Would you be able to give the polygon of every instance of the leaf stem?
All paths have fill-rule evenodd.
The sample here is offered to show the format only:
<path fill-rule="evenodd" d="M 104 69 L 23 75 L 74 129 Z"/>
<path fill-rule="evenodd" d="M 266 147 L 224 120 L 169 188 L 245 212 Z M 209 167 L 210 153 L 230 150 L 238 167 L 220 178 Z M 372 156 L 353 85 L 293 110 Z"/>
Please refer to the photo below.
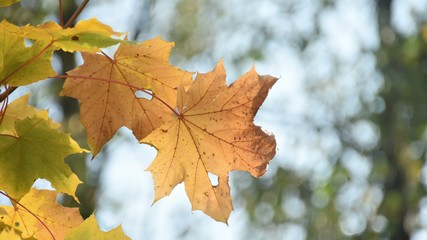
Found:
<path fill-rule="evenodd" d="M 53 234 L 49 228 L 47 226 L 39 217 L 26 207 L 10 196 L 8 194 L 1 191 L 0 190 L 0 194 L 1 194 L 8 198 L 17 205 L 22 207 L 24 209 L 39 221 L 47 230 L 52 237 L 52 239 L 56 240 L 55 236 Z"/>
<path fill-rule="evenodd" d="M 17 89 L 18 88 L 13 86 L 11 87 L 9 86 L 8 88 L 7 86 L 5 92 L 1 93 L 0 96 L 0 102 L 3 102 L 11 93 Z"/>
<path fill-rule="evenodd" d="M 111 58 L 106 54 L 106 53 L 101 50 L 101 54 L 105 56 L 107 58 L 112 62 L 116 62 Z"/>
<path fill-rule="evenodd" d="M 64 20 L 63 11 L 63 7 L 62 0 L 59 0 L 59 13 L 60 25 L 63 26 L 64 26 Z"/>
<path fill-rule="evenodd" d="M 89 76 L 85 76 L 67 75 L 56 75 L 58 76 L 53 76 L 50 78 L 79 78 L 93 80 L 105 82 L 118 84 L 124 86 L 126 86 L 135 90 L 138 90 L 143 92 L 151 96 L 159 101 L 169 109 L 178 117 L 180 117 L 180 113 L 179 113 L 167 103 L 162 99 L 157 96 L 153 93 L 146 89 L 142 88 L 118 81 L 112 79 L 96 78 L 98 77 Z"/>
<path fill-rule="evenodd" d="M 71 26 L 76 19 L 80 14 L 88 3 L 90 1 L 88 0 L 83 0 L 83 2 L 81 4 L 73 14 L 67 22 L 63 27 L 63 28 L 67 28 Z"/>

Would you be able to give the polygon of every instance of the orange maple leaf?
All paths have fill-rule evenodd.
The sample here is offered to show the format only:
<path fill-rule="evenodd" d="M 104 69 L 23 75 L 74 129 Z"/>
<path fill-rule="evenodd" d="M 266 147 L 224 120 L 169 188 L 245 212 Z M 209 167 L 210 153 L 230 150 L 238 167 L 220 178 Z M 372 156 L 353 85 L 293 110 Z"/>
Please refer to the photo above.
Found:
<path fill-rule="evenodd" d="M 0 222 L 17 230 L 22 233 L 22 238 L 25 239 L 33 237 L 35 239 L 63 239 L 68 231 L 80 225 L 83 221 L 78 208 L 69 208 L 59 205 L 56 201 L 57 193 L 53 191 L 43 190 L 38 190 L 33 188 L 14 206 L 0 206 Z"/>
<path fill-rule="evenodd" d="M 173 114 L 166 106 L 173 108 L 176 103 L 176 90 L 181 81 L 188 85 L 191 80 L 192 74 L 169 65 L 168 60 L 173 43 L 166 42 L 158 38 L 135 44 L 121 44 L 115 54 L 114 59 L 98 54 L 82 53 L 84 64 L 69 72 L 61 94 L 77 98 L 81 100 L 81 122 L 85 126 L 88 136 L 88 142 L 94 156 L 98 153 L 104 144 L 110 139 L 120 127 L 125 126 L 132 130 L 137 139 L 141 139 L 149 134 L 153 130 L 171 118 Z M 150 100 L 136 97 L 135 92 L 142 90 L 150 90 L 155 97 Z"/>
<path fill-rule="evenodd" d="M 251 70 L 227 88 L 225 80 L 225 70 L 221 61 L 212 72 L 205 74 L 199 74 L 187 92 L 181 85 L 178 91 L 177 106 L 179 112 L 176 117 L 165 123 L 140 142 L 151 144 L 158 149 L 158 154 L 147 170 L 151 171 L 154 178 L 155 190 L 155 201 L 170 194 L 174 187 L 179 183 L 184 182 L 187 195 L 191 201 L 193 210 L 201 210 L 216 220 L 226 222 L 232 210 L 232 205 L 228 180 L 228 173 L 233 170 L 249 171 L 253 176 L 259 177 L 264 174 L 268 164 L 275 154 L 276 144 L 274 136 L 254 124 L 253 119 L 258 109 L 266 97 L 270 88 L 278 79 L 270 76 L 259 76 L 254 69 Z M 218 176 L 218 184 L 211 183 L 208 173 Z"/>

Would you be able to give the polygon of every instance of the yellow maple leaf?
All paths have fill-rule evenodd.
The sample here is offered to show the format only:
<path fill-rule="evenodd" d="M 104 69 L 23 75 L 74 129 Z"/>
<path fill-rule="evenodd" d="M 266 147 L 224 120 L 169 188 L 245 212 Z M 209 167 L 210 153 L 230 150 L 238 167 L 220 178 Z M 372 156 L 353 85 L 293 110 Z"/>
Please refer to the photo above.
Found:
<path fill-rule="evenodd" d="M 21 236 L 13 229 L 9 227 L 1 230 L 2 225 L 1 227 L 0 225 L 0 240 L 22 240 Z"/>
<path fill-rule="evenodd" d="M 33 237 L 36 239 L 63 239 L 69 230 L 80 225 L 83 221 L 78 208 L 69 208 L 59 205 L 56 201 L 57 194 L 53 191 L 43 190 L 39 190 L 32 188 L 28 194 L 23 197 L 19 203 L 12 206 L 6 206 L 0 207 L 5 210 L 0 212 L 0 222 L 17 230 L 22 233 L 21 237 L 24 238 Z"/>
<path fill-rule="evenodd" d="M 26 47 L 24 43 L 24 37 L 21 32 L 20 28 L 3 20 L 0 24 L 0 84 L 9 84 L 15 86 L 24 85 L 55 75 L 55 73 L 51 66 L 52 54 L 54 50 L 51 46 L 43 42 L 35 42 L 31 47 Z"/>
<path fill-rule="evenodd" d="M 176 105 L 176 89 L 182 80 L 187 86 L 191 81 L 191 73 L 181 70 L 169 65 L 168 60 L 173 43 L 166 42 L 158 38 L 142 42 L 137 45 L 121 44 L 115 54 L 114 59 L 98 54 L 83 53 L 84 64 L 69 72 L 61 94 L 79 99 L 81 106 L 81 121 L 87 132 L 89 145 L 95 157 L 106 142 L 110 139 L 120 127 L 125 126 L 132 130 L 137 139 L 143 138 L 153 130 L 172 117 L 173 113 L 166 105 L 172 108 Z M 135 96 L 136 92 L 141 89 L 150 90 L 155 96 L 150 100 Z"/>
<path fill-rule="evenodd" d="M 89 218 L 85 219 L 85 221 L 78 227 L 69 231 L 64 240 L 79 240 L 86 239 L 107 240 L 126 240 L 131 239 L 124 234 L 122 228 L 118 227 L 114 229 L 107 232 L 101 231 L 93 214 Z"/>
<path fill-rule="evenodd" d="M 266 97 L 270 88 L 278 79 L 270 76 L 259 76 L 253 69 L 227 88 L 225 80 L 225 71 L 221 61 L 212 72 L 205 74 L 199 74 L 187 92 L 182 86 L 178 90 L 177 106 L 179 112 L 178 116 L 162 125 L 140 142 L 147 143 L 158 149 L 158 154 L 147 170 L 151 171 L 154 179 L 155 189 L 155 201 L 170 194 L 174 187 L 180 182 L 184 182 L 187 195 L 191 202 L 193 210 L 201 210 L 216 220 L 226 222 L 232 210 L 232 205 L 228 180 L 228 173 L 233 170 L 249 171 L 253 176 L 259 177 L 264 174 L 268 163 L 275 155 L 276 142 L 273 135 L 264 131 L 259 127 L 253 124 L 253 119 L 258 109 Z M 215 174 L 218 178 L 218 183 L 211 183 L 208 174 Z"/>
<path fill-rule="evenodd" d="M 4 19 L 0 24 L 0 84 L 6 84 L 14 86 L 20 86 L 28 84 L 56 75 L 51 65 L 52 55 L 55 50 L 61 49 L 71 52 L 79 51 L 96 52 L 102 48 L 117 44 L 124 41 L 112 38 L 112 36 L 119 36 L 123 34 L 114 32 L 111 28 L 95 19 L 79 21 L 75 27 L 64 29 L 55 22 L 48 22 L 42 25 L 36 26 L 32 26 L 28 25 L 21 28 L 9 23 Z M 27 47 L 24 43 L 24 39 L 28 39 L 33 40 L 32 45 Z"/>
<path fill-rule="evenodd" d="M 55 49 L 61 49 L 65 51 L 72 52 L 78 51 L 95 52 L 99 51 L 102 48 L 117 44 L 123 40 L 110 38 L 113 36 L 121 36 L 123 33 L 114 32 L 111 27 L 100 22 L 95 18 L 92 19 L 79 21 L 73 28 L 64 29 L 55 22 L 47 22 L 41 25 L 35 26 L 25 25 L 27 26 L 22 27 L 21 31 L 26 38 L 43 42 L 47 44 L 51 43 Z"/>

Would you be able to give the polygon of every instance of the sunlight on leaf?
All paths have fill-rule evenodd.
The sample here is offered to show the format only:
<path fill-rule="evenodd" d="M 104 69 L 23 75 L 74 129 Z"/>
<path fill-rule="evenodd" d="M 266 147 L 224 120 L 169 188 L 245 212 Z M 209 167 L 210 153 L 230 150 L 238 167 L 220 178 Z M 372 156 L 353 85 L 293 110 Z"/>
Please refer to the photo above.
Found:
<path fill-rule="evenodd" d="M 79 227 L 72 230 L 66 235 L 65 240 L 78 240 L 85 239 L 108 240 L 112 239 L 116 240 L 126 240 L 131 239 L 124 234 L 122 228 L 118 227 L 112 230 L 107 232 L 101 231 L 95 218 L 93 214 L 89 218 L 85 219 L 85 220 Z"/>
<path fill-rule="evenodd" d="M 32 236 L 37 239 L 53 239 L 52 234 L 57 239 L 63 239 L 69 230 L 80 225 L 83 221 L 78 208 L 69 208 L 59 205 L 56 201 L 57 194 L 53 191 L 43 190 L 39 190 L 32 188 L 28 194 L 24 196 L 20 202 L 21 205 L 10 206 L 1 207 L 6 210 L 7 214 L 0 213 L 0 221 L 9 226 L 21 232 L 24 239 Z M 37 218 L 24 209 L 21 204 L 37 216 Z M 43 225 L 40 221 L 41 221 L 45 224 Z"/>
<path fill-rule="evenodd" d="M 2 229 L 2 226 L 0 226 L 0 239 L 9 240 L 20 240 L 22 239 L 20 235 L 13 229 L 9 227 L 5 228 Z M 1 212 L 0 215 L 2 215 Z"/>
<path fill-rule="evenodd" d="M 7 84 L 15 86 L 19 86 L 24 85 L 44 79 L 55 74 L 55 73 L 51 66 L 52 54 L 54 49 L 47 44 L 38 42 L 36 42 L 30 47 L 26 47 L 24 43 L 24 38 L 20 32 L 20 28 L 3 20 L 0 24 L 0 84 Z"/>
<path fill-rule="evenodd" d="M 184 181 L 186 191 L 192 205 L 193 210 L 201 210 L 216 220 L 226 222 L 232 210 L 230 191 L 228 183 L 228 173 L 233 170 L 248 171 L 254 176 L 258 177 L 264 174 L 268 163 L 275 156 L 276 143 L 273 135 L 265 132 L 259 127 L 253 124 L 253 118 L 267 95 L 269 90 L 278 79 L 270 76 L 259 76 L 253 69 L 227 88 L 225 80 L 225 71 L 221 61 L 213 72 L 205 74 L 199 74 L 187 92 L 181 85 L 178 91 L 178 109 L 181 115 L 165 123 L 140 142 L 151 144 L 158 149 L 158 154 L 147 170 L 151 171 L 154 178 L 155 188 L 155 201 L 170 194 L 174 187 Z M 209 172 L 215 177 L 213 186 L 209 177 Z"/>
<path fill-rule="evenodd" d="M 89 20 L 82 20 L 77 23 L 75 27 L 64 29 L 61 26 L 54 22 L 48 22 L 38 26 L 31 26 L 27 25 L 22 28 L 23 33 L 26 38 L 43 42 L 46 44 L 53 42 L 54 49 L 61 49 L 70 52 L 81 51 L 92 52 L 96 52 L 103 48 L 120 43 L 123 40 L 110 38 L 114 36 L 120 37 L 123 33 L 114 32 L 111 27 L 100 22 L 94 18 Z"/>
<path fill-rule="evenodd" d="M 181 81 L 188 86 L 192 79 L 190 73 L 169 65 L 169 56 L 173 43 L 165 42 L 158 37 L 135 45 L 121 44 L 115 53 L 114 60 L 99 54 L 82 53 L 84 64 L 69 72 L 61 94 L 79 99 L 81 106 L 81 121 L 87 131 L 89 144 L 94 156 L 98 154 L 104 144 L 111 139 L 120 127 L 125 126 L 132 130 L 137 139 L 141 139 L 163 123 L 171 119 L 173 113 L 166 104 L 173 108 L 176 104 L 176 89 Z M 150 100 L 135 96 L 136 92 L 146 89 L 157 97 Z"/>

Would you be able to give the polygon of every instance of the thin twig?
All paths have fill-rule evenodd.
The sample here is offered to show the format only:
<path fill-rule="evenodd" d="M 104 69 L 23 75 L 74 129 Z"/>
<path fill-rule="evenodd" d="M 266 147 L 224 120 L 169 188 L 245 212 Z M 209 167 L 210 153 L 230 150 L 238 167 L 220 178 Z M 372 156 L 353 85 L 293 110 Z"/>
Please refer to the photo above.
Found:
<path fill-rule="evenodd" d="M 73 23 L 83 10 L 89 1 L 90 0 L 83 0 L 83 1 L 76 11 L 74 13 L 63 27 L 63 28 L 67 28 L 71 26 Z"/>
<path fill-rule="evenodd" d="M 2 105 L 0 111 L 1 116 L 0 117 L 0 126 L 3 121 L 4 117 L 5 116 L 8 105 L 9 100 L 8 95 L 6 96 L 4 101 L 2 101 Z M 5 93 L 6 91 L 7 93 L 10 88 L 10 86 L 6 86 L 5 91 Z"/>
<path fill-rule="evenodd" d="M 14 91 L 19 87 L 9 87 L 4 91 L 6 92 L 1 93 L 0 96 L 0 102 L 2 102 Z"/>
<path fill-rule="evenodd" d="M 64 26 L 64 22 L 63 9 L 62 0 L 59 0 L 59 11 L 60 25 L 63 26 Z"/>
<path fill-rule="evenodd" d="M 11 201 L 20 206 L 37 219 L 47 230 L 52 237 L 53 240 L 57 240 L 51 231 L 43 221 L 36 215 L 26 207 L 13 198 L 7 194 L 1 191 L 0 190 L 0 194 L 1 194 L 10 199 Z"/>

